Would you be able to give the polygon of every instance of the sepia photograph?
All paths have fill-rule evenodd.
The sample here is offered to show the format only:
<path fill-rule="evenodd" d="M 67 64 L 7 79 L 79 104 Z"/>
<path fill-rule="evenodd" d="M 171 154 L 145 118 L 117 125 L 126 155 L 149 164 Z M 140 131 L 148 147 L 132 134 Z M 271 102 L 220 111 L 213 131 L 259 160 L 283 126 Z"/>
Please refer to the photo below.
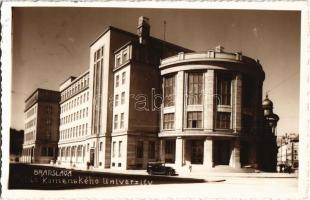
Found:
<path fill-rule="evenodd" d="M 297 9 L 238 9 L 170 8 L 106 7 L 44 7 L 18 6 L 11 9 L 11 63 L 10 101 L 8 125 L 8 146 L 2 145 L 10 153 L 8 158 L 2 158 L 8 169 L 7 190 L 30 198 L 37 195 L 55 194 L 59 197 L 88 198 L 95 194 L 99 199 L 129 198 L 136 197 L 140 194 L 152 199 L 202 197 L 243 198 L 286 198 L 297 199 L 301 181 L 299 136 L 300 132 L 302 11 Z"/>

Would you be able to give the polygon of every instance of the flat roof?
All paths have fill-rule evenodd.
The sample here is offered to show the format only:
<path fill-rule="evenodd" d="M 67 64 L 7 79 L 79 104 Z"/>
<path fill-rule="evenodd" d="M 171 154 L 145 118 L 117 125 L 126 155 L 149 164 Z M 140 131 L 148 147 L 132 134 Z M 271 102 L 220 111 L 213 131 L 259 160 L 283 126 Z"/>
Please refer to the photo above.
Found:
<path fill-rule="evenodd" d="M 90 44 L 90 47 L 95 43 L 103 36 L 109 31 L 112 30 L 116 31 L 129 35 L 138 39 L 138 35 L 127 31 L 125 30 L 120 29 L 112 26 L 109 26 Z M 186 48 L 169 42 L 162 40 L 161 39 L 150 36 L 151 41 L 152 40 L 155 40 L 157 42 L 165 44 L 165 45 L 177 48 L 183 49 L 185 51 L 190 52 L 194 52 L 193 50 L 189 49 Z"/>
<path fill-rule="evenodd" d="M 37 88 L 36 90 L 29 95 L 25 101 L 26 102 L 38 91 L 45 91 L 53 93 L 56 93 L 60 91 L 58 91 L 47 89 L 41 88 Z"/>

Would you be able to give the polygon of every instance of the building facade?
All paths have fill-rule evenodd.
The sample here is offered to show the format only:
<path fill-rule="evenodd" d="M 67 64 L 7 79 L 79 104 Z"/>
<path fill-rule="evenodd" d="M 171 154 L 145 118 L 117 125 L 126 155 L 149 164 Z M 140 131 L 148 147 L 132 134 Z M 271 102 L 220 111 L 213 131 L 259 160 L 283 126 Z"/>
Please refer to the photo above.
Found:
<path fill-rule="evenodd" d="M 59 164 L 70 166 L 86 166 L 85 162 L 92 160 L 89 154 L 86 153 L 90 151 L 90 144 L 87 140 L 90 136 L 91 119 L 89 86 L 89 72 L 87 71 L 78 77 L 69 77 L 65 82 L 60 85 L 60 92 L 61 96 L 60 107 L 60 122 L 59 131 L 60 135 L 58 144 L 59 152 L 57 162 Z"/>
<path fill-rule="evenodd" d="M 48 163 L 52 160 L 56 161 L 58 150 L 57 145 L 59 138 L 59 106 L 60 96 L 59 92 L 55 91 L 47 90 L 39 88 L 35 91 L 26 99 L 25 104 L 25 125 L 24 136 L 23 149 L 22 153 L 21 162 L 32 163 Z"/>
<path fill-rule="evenodd" d="M 290 134 L 280 138 L 278 142 L 278 148 L 277 161 L 277 165 L 279 169 L 280 170 L 277 170 L 282 172 L 286 166 L 290 166 L 291 168 L 295 170 L 298 169 L 299 164 L 298 153 L 299 143 L 299 139 L 298 135 L 294 134 Z"/>
<path fill-rule="evenodd" d="M 182 53 L 162 60 L 159 67 L 162 79 L 163 97 L 163 103 L 161 111 L 160 130 L 159 134 L 160 142 L 160 157 L 161 161 L 171 163 L 178 168 L 191 165 L 194 167 L 207 168 L 211 168 L 220 165 L 224 165 L 236 168 L 243 166 L 250 165 L 254 167 L 257 165 L 256 154 L 256 136 L 260 134 L 262 123 L 262 109 L 261 104 L 262 90 L 262 86 L 265 76 L 261 66 L 258 62 L 239 53 L 230 53 L 224 52 L 222 47 L 220 46 L 212 50 L 201 53 Z"/>

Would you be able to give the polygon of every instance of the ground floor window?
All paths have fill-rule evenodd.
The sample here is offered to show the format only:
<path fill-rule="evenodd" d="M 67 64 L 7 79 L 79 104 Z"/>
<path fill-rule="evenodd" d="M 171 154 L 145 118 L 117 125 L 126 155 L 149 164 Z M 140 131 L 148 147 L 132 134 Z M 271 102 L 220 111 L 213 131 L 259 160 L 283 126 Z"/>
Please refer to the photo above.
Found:
<path fill-rule="evenodd" d="M 119 141 L 119 146 L 118 153 L 118 157 L 121 157 L 122 155 L 121 151 L 122 153 L 122 141 Z"/>

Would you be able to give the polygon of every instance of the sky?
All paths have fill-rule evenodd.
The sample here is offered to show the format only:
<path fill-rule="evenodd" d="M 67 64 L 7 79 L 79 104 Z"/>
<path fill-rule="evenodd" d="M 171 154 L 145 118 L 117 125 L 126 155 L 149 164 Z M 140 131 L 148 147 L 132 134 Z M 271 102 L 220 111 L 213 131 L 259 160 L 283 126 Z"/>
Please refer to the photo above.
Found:
<path fill-rule="evenodd" d="M 151 35 L 158 38 L 163 39 L 164 35 L 164 21 L 166 21 L 166 41 L 200 52 L 212 49 L 219 45 L 225 47 L 224 51 L 231 52 L 241 51 L 244 55 L 260 60 L 266 75 L 263 88 L 263 93 L 269 92 L 269 98 L 274 102 L 274 112 L 280 116 L 277 129 L 279 135 L 287 133 L 298 133 L 299 103 L 300 49 L 300 11 L 229 10 L 183 9 L 139 9 L 117 8 L 14 8 L 13 15 L 13 55 L 12 78 L 12 89 L 11 128 L 24 129 L 24 100 L 37 88 L 42 88 L 54 90 L 59 90 L 59 84 L 70 76 L 77 76 L 87 70 L 89 66 L 89 45 L 110 25 L 136 34 L 138 17 L 143 15 L 150 19 Z"/>

